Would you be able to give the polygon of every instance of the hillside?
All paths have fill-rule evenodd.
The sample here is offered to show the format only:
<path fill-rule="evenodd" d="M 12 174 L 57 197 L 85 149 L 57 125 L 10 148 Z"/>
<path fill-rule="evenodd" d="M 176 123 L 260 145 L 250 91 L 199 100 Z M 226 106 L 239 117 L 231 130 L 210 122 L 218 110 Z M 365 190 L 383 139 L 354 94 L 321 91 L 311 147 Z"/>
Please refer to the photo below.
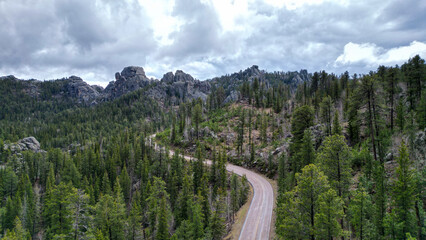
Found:
<path fill-rule="evenodd" d="M 19 232 L 35 239 L 75 238 L 90 239 L 155 239 L 161 236 L 179 239 L 220 239 L 231 231 L 235 215 L 248 199 L 249 187 L 246 177 L 239 177 L 225 171 L 228 162 L 265 175 L 278 183 L 275 227 L 276 237 L 282 239 L 403 239 L 407 236 L 424 237 L 426 119 L 425 62 L 418 55 L 399 67 L 381 67 L 367 75 L 334 74 L 323 71 L 310 74 L 305 69 L 298 72 L 267 72 L 253 66 L 243 71 L 211 79 L 200 81 L 181 71 L 165 73 L 161 80 L 148 79 L 142 67 L 125 67 L 106 88 L 91 86 L 76 76 L 52 81 L 20 80 L 10 76 L 0 78 L 0 179 L 1 201 L 0 210 L 2 237 Z M 160 150 L 145 139 L 153 133 L 157 133 L 156 141 L 167 148 Z M 195 158 L 188 163 L 177 153 L 184 153 Z M 211 166 L 204 166 L 204 159 L 213 159 Z M 175 156 L 169 156 L 166 149 L 176 150 Z"/>

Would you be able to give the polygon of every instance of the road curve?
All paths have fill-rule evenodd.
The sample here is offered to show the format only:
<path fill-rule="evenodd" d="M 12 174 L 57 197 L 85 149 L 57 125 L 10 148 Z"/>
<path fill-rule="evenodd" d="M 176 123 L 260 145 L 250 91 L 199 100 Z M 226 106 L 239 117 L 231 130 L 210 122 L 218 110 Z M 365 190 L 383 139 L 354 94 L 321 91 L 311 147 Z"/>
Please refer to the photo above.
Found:
<path fill-rule="evenodd" d="M 265 240 L 269 239 L 272 219 L 274 200 L 273 188 L 266 178 L 261 175 L 242 167 L 227 163 L 226 167 L 227 171 L 234 173 L 241 176 L 246 175 L 248 181 L 252 186 L 254 194 L 242 228 L 239 237 L 240 240 L 249 240 L 254 239 Z M 211 165 L 211 160 L 205 160 L 206 165 Z M 193 159 L 189 156 L 184 156 L 184 158 L 188 160 Z M 155 135 L 155 134 L 150 136 L 151 140 Z M 175 153 L 170 150 L 171 155 Z"/>

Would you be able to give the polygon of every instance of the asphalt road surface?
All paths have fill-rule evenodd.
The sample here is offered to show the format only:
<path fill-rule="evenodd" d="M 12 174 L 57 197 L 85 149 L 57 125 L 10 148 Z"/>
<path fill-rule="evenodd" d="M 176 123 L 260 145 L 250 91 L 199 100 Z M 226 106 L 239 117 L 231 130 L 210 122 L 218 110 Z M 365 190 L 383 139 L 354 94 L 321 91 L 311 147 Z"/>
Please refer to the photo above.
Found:
<path fill-rule="evenodd" d="M 273 188 L 266 178 L 259 174 L 239 166 L 234 165 L 227 163 L 226 168 L 227 170 L 241 176 L 246 175 L 248 181 L 252 186 L 254 194 L 245 220 L 239 236 L 239 240 L 252 240 L 250 239 L 268 240 L 270 236 L 270 233 L 274 201 Z M 211 161 L 209 160 L 204 161 L 207 165 L 211 165 Z M 184 156 L 185 159 L 190 160 L 190 156 Z M 170 150 L 171 155 L 175 153 Z M 151 136 L 151 138 L 155 137 L 155 134 Z"/>

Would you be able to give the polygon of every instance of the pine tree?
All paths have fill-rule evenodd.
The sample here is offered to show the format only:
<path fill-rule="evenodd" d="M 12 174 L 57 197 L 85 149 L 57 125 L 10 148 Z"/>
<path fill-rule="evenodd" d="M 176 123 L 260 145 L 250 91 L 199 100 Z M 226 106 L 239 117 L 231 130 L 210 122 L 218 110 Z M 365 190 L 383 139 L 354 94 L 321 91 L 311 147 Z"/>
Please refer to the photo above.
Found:
<path fill-rule="evenodd" d="M 95 207 L 95 223 L 96 227 L 102 231 L 103 236 L 107 237 L 111 240 L 119 240 L 124 239 L 124 227 L 126 224 L 125 220 L 126 212 L 125 205 L 119 179 L 117 178 L 115 182 L 113 195 L 105 194 L 107 195 L 102 195 Z"/>
<path fill-rule="evenodd" d="M 237 144 L 237 152 L 239 153 L 240 157 L 243 152 L 244 136 L 245 118 L 245 111 L 243 108 L 239 117 L 238 133 Z"/>
<path fill-rule="evenodd" d="M 308 129 L 306 130 L 305 130 L 301 145 L 300 158 L 301 165 L 300 169 L 309 164 L 314 163 L 315 159 L 315 155 L 314 144 L 312 140 L 312 135 L 310 130 Z"/>
<path fill-rule="evenodd" d="M 331 135 L 332 131 L 331 127 L 332 119 L 332 100 L 330 96 L 326 96 L 320 104 L 320 114 L 322 122 L 325 126 L 325 131 L 326 135 Z"/>
<path fill-rule="evenodd" d="M 21 222 L 24 227 L 25 228 L 29 230 L 31 235 L 35 233 L 36 215 L 36 204 L 33 190 L 32 185 L 27 174 L 22 175 L 18 184 L 18 186 L 17 197 L 18 195 L 21 200 L 22 198 L 22 211 L 20 217 L 22 220 Z"/>
<path fill-rule="evenodd" d="M 3 232 L 6 230 L 12 230 L 14 227 L 14 219 L 19 216 L 20 212 L 21 203 L 19 197 L 13 198 L 13 199 L 9 196 L 8 198 L 7 196 L 5 210 L 2 216 L 2 227 Z"/>
<path fill-rule="evenodd" d="M 301 172 L 296 174 L 297 186 L 291 191 L 287 192 L 280 197 L 281 199 L 277 208 L 277 212 L 276 229 L 277 235 L 285 239 L 317 239 L 326 239 L 324 235 L 335 237 L 342 236 L 342 231 L 340 227 L 337 223 L 338 218 L 342 216 L 341 200 L 331 188 L 331 192 L 326 176 L 313 163 L 304 167 Z"/>
<path fill-rule="evenodd" d="M 401 131 L 403 131 L 405 126 L 405 106 L 404 99 L 401 97 L 398 102 L 398 104 L 396 107 L 396 115 L 397 113 L 396 119 L 396 123 L 400 130 Z"/>
<path fill-rule="evenodd" d="M 314 116 L 313 109 L 306 105 L 301 107 L 296 108 L 293 115 L 291 123 L 291 131 L 293 135 L 290 146 L 290 157 L 291 155 L 290 164 L 291 169 L 294 173 L 300 171 L 300 165 L 298 162 L 299 160 L 297 154 L 300 152 L 301 144 L 304 135 L 304 131 L 313 125 Z"/>
<path fill-rule="evenodd" d="M 339 116 L 338 111 L 335 111 L 335 113 L 333 123 L 332 134 L 335 135 L 337 134 L 338 135 L 342 134 L 342 130 L 339 122 Z"/>
<path fill-rule="evenodd" d="M 387 183 L 385 178 L 385 174 L 384 166 L 380 163 L 374 161 L 373 170 L 374 168 L 373 174 L 373 178 L 375 186 L 375 194 L 373 195 L 374 207 L 374 222 L 377 233 L 376 238 L 382 238 L 385 233 L 384 222 L 387 206 Z"/>
<path fill-rule="evenodd" d="M 426 127 L 426 90 L 424 90 L 422 94 L 422 96 L 418 104 L 417 108 L 417 112 L 416 117 L 417 115 L 417 121 L 419 129 L 425 129 Z"/>
<path fill-rule="evenodd" d="M 361 183 L 353 194 L 353 197 L 350 202 L 349 209 L 350 217 L 351 215 L 350 221 L 355 231 L 356 236 L 361 240 L 366 239 L 370 239 L 374 238 L 374 229 L 372 221 L 372 216 L 373 208 L 372 210 L 373 205 L 370 196 L 362 184 Z"/>
<path fill-rule="evenodd" d="M 231 204 L 232 216 L 234 216 L 234 215 L 239 208 L 240 207 L 239 202 L 239 194 L 238 194 L 240 186 L 240 183 L 236 174 L 232 174 L 231 181 Z"/>
<path fill-rule="evenodd" d="M 387 73 L 385 77 L 385 83 L 384 88 L 387 94 L 387 98 L 390 105 L 390 127 L 392 131 L 394 127 L 394 102 L 395 96 L 397 92 L 398 77 L 398 68 L 390 67 L 387 71 Z"/>
<path fill-rule="evenodd" d="M 158 220 L 157 227 L 156 226 L 157 231 L 155 239 L 158 240 L 166 240 L 170 239 L 168 220 L 166 204 L 166 198 L 164 194 L 161 199 L 161 203 L 160 203 Z"/>
<path fill-rule="evenodd" d="M 337 195 L 335 190 L 330 188 L 319 196 L 318 201 L 318 210 L 315 216 L 315 237 L 318 239 L 329 239 L 331 240 L 338 236 L 344 236 L 341 226 L 339 224 L 338 220 L 343 218 L 344 214 L 342 206 L 344 202 Z"/>
<path fill-rule="evenodd" d="M 131 181 L 129 176 L 127 170 L 126 166 L 124 165 L 121 172 L 120 176 L 120 180 L 121 188 L 122 189 L 124 198 L 124 202 L 128 205 L 130 204 L 131 192 Z"/>
<path fill-rule="evenodd" d="M 143 216 L 142 210 L 140 206 L 140 199 L 139 201 L 140 195 L 138 191 L 134 196 L 134 197 L 131 204 L 131 209 L 129 215 L 129 228 L 128 239 L 134 240 L 142 238 L 141 229 L 142 228 L 141 224 Z"/>
<path fill-rule="evenodd" d="M 406 78 L 407 88 L 407 100 L 410 104 L 410 110 L 415 110 L 417 105 L 417 101 L 421 99 L 422 91 L 424 89 L 425 81 L 425 76 L 424 72 L 425 66 L 425 60 L 421 59 L 419 55 L 417 55 L 414 57 L 409 59 L 409 61 L 400 67 L 404 73 Z"/>
<path fill-rule="evenodd" d="M 219 199 L 215 201 L 215 210 L 212 214 L 212 216 L 210 222 L 210 227 L 211 235 L 213 240 L 217 240 L 222 239 L 222 237 L 225 232 L 225 220 L 223 216 L 225 207 L 224 205 L 225 203 Z M 220 196 L 224 193 L 219 192 L 219 196 Z"/>
<path fill-rule="evenodd" d="M 112 191 L 111 188 L 110 180 L 107 172 L 105 170 L 105 172 L 102 179 L 102 185 L 101 192 L 104 194 L 111 194 Z"/>
<path fill-rule="evenodd" d="M 286 185 L 287 169 L 287 157 L 285 153 L 283 153 L 278 159 L 278 192 L 283 194 L 286 189 Z"/>
<path fill-rule="evenodd" d="M 189 219 L 189 215 L 192 198 L 193 188 L 193 186 L 189 176 L 185 174 L 183 181 L 183 185 L 182 189 L 178 198 L 178 208 L 176 208 L 177 213 L 176 216 L 177 226 L 179 226 L 182 221 Z"/>
<path fill-rule="evenodd" d="M 414 176 L 414 171 L 410 169 L 411 163 L 409 157 L 407 148 L 403 140 L 399 152 L 399 157 L 397 158 L 398 166 L 396 170 L 397 180 L 394 187 L 394 195 L 393 199 L 394 203 L 397 220 L 401 226 L 397 234 L 399 239 L 406 239 L 406 233 L 416 234 L 416 227 L 414 223 L 414 210 L 416 187 L 416 182 Z"/>
<path fill-rule="evenodd" d="M 195 125 L 196 129 L 197 139 L 199 138 L 199 126 L 202 120 L 202 108 L 201 104 L 196 104 L 194 108 L 193 109 L 193 121 Z"/>
<path fill-rule="evenodd" d="M 194 202 L 196 203 L 192 206 L 192 218 L 191 216 L 192 222 L 192 239 L 202 239 L 204 234 L 203 218 L 204 218 L 200 204 L 198 202 Z"/>
<path fill-rule="evenodd" d="M 70 210 L 70 215 L 72 227 L 71 233 L 72 239 L 80 239 L 84 238 L 88 230 L 92 219 L 89 210 L 90 212 L 89 200 L 89 196 L 81 190 L 77 190 L 77 194 L 70 196 L 72 197 L 69 205 L 68 206 L 69 212 Z"/>
<path fill-rule="evenodd" d="M 64 184 L 66 183 L 62 182 L 54 188 L 51 192 L 50 198 L 45 200 L 44 216 L 48 219 L 47 224 L 47 234 L 48 238 L 52 238 L 57 235 L 60 236 L 64 235 L 65 236 L 69 235 L 72 231 L 71 210 L 69 206 L 75 198 L 77 193 L 77 190 L 69 184 Z"/>
<path fill-rule="evenodd" d="M 201 179 L 203 177 L 204 171 L 204 155 L 203 153 L 201 144 L 199 144 L 197 148 L 196 155 L 196 160 L 194 163 L 193 169 L 194 169 L 193 179 L 194 193 L 197 193 L 200 185 Z"/>
<path fill-rule="evenodd" d="M 343 136 L 341 135 L 331 135 L 333 136 L 326 137 L 317 155 L 316 163 L 318 163 L 319 167 L 324 173 L 327 176 L 331 186 L 337 191 L 339 197 L 345 198 L 348 192 L 351 179 L 351 153 L 350 149 L 347 145 Z"/>
<path fill-rule="evenodd" d="M 355 94 L 351 94 L 348 101 L 349 101 L 348 106 L 347 114 L 348 118 L 348 133 L 351 145 L 352 146 L 358 143 L 360 139 L 360 121 L 358 111 L 360 107 L 360 102 L 357 95 Z"/>
<path fill-rule="evenodd" d="M 202 177 L 201 184 L 199 194 L 199 199 L 202 210 L 202 220 L 205 227 L 207 227 L 209 223 L 209 220 L 211 215 L 211 211 L 209 201 L 209 190 L 208 179 L 207 174 L 204 174 L 203 179 Z"/>
<path fill-rule="evenodd" d="M 244 174 L 241 178 L 241 185 L 239 193 L 240 206 L 241 206 L 247 202 L 250 189 L 248 181 L 246 175 Z"/>
<path fill-rule="evenodd" d="M 6 240 L 23 240 L 27 239 L 27 240 L 31 239 L 29 233 L 23 226 L 20 219 L 17 216 L 14 222 L 14 224 L 15 226 L 13 230 L 7 230 L 5 236 L 1 239 Z"/>

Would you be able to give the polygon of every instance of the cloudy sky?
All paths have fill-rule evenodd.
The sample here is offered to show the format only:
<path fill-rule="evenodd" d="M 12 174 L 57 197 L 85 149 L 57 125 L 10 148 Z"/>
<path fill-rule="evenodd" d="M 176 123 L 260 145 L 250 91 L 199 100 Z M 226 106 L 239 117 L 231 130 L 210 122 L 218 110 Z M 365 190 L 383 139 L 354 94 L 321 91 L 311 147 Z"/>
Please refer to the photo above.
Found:
<path fill-rule="evenodd" d="M 202 80 L 228 73 L 232 73 L 256 64 L 262 69 L 273 71 L 277 70 L 290 71 L 305 69 L 312 72 L 324 69 L 338 74 L 347 70 L 351 73 L 362 73 L 377 69 L 377 65 L 391 65 L 400 64 L 416 54 L 426 59 L 426 1 L 420 0 L 211 0 L 0 0 L 0 75 L 14 75 L 20 78 L 52 79 L 76 75 L 93 84 L 105 85 L 114 78 L 114 73 L 130 65 L 143 66 L 148 76 L 159 78 L 166 72 L 181 69 Z"/>

